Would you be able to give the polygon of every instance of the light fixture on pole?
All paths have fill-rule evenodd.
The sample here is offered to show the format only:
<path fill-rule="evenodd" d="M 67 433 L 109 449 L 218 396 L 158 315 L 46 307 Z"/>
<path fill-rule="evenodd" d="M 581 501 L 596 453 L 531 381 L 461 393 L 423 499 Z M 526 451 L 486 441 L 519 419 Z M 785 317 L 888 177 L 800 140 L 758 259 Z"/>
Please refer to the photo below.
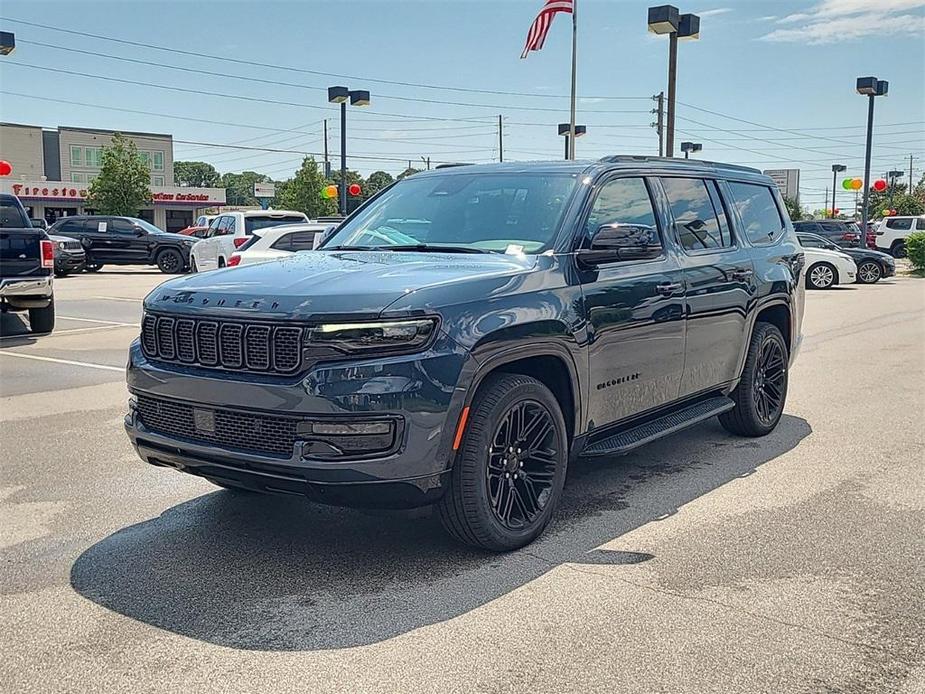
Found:
<path fill-rule="evenodd" d="M 696 153 L 702 150 L 702 143 L 685 142 L 681 142 L 681 151 L 684 152 L 685 159 L 689 159 L 689 154 L 692 152 Z"/>
<path fill-rule="evenodd" d="M 571 123 L 560 123 L 558 126 L 558 134 L 565 137 L 565 159 L 568 160 L 574 157 L 574 149 L 570 147 L 570 137 Z M 575 125 L 575 137 L 576 139 L 586 134 L 587 129 L 585 125 Z"/>
<path fill-rule="evenodd" d="M 831 168 L 833 173 L 832 203 L 831 212 L 831 218 L 835 219 L 836 201 L 836 181 L 838 173 L 846 171 L 847 166 L 839 164 L 833 164 Z"/>
<path fill-rule="evenodd" d="M 15 49 L 15 37 L 14 33 L 0 31 L 0 55 L 10 55 Z"/>
<path fill-rule="evenodd" d="M 648 30 L 656 34 L 669 34 L 668 99 L 666 147 L 666 156 L 674 157 L 674 146 L 677 72 L 677 43 L 679 39 L 688 39 L 693 40 L 699 38 L 700 24 L 699 16 L 692 14 L 680 14 L 678 8 L 668 5 L 648 8 Z"/>
<path fill-rule="evenodd" d="M 340 86 L 328 87 L 328 102 L 341 105 L 341 120 L 340 124 L 341 130 L 341 177 L 339 189 L 339 206 L 341 215 L 347 216 L 346 150 L 346 112 L 347 100 L 354 106 L 368 106 L 370 102 L 370 95 L 368 91 L 360 90 L 350 90 L 346 87 Z"/>
<path fill-rule="evenodd" d="M 856 80 L 856 90 L 859 94 L 869 97 L 866 141 L 865 164 L 863 187 L 862 233 L 866 234 L 867 230 L 870 183 L 870 165 L 871 161 L 874 103 L 875 97 L 887 95 L 889 83 L 887 81 L 879 80 L 875 77 L 861 77 Z"/>
<path fill-rule="evenodd" d="M 889 183 L 889 188 L 890 192 L 889 197 L 889 206 L 892 208 L 894 193 L 897 179 L 902 178 L 905 174 L 905 172 L 900 170 L 891 170 L 886 173 L 886 177 Z M 906 191 L 910 193 L 912 191 Z"/>

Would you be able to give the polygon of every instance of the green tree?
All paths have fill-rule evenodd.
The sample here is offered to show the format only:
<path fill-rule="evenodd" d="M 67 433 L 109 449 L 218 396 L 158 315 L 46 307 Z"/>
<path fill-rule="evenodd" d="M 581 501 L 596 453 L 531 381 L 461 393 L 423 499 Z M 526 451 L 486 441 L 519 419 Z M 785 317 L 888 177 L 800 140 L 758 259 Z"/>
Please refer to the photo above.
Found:
<path fill-rule="evenodd" d="M 367 178 L 364 193 L 364 198 L 371 197 L 395 181 L 394 177 L 387 172 L 379 170 L 374 172 Z"/>
<path fill-rule="evenodd" d="M 218 187 L 221 182 L 221 176 L 211 164 L 205 162 L 195 161 L 178 161 L 174 163 L 174 179 L 176 185 L 194 187 Z"/>
<path fill-rule="evenodd" d="M 792 198 L 784 197 L 784 201 L 786 209 L 792 221 L 800 221 L 803 217 L 803 211 L 798 202 Z"/>
<path fill-rule="evenodd" d="M 251 171 L 246 171 L 239 173 L 226 173 L 222 175 L 221 185 L 226 188 L 226 200 L 228 205 L 241 206 L 255 206 L 259 204 L 258 200 L 254 197 L 253 192 L 254 183 L 264 183 L 272 181 L 269 176 Z"/>
<path fill-rule="evenodd" d="M 139 155 L 135 143 L 117 132 L 112 139 L 111 145 L 102 148 L 100 173 L 89 186 L 86 206 L 94 208 L 99 214 L 126 216 L 134 216 L 151 201 L 150 180 L 150 171 Z"/>
<path fill-rule="evenodd" d="M 412 167 L 409 167 L 397 176 L 397 180 L 400 180 L 404 178 L 415 174 L 421 171 L 420 170 Z"/>
<path fill-rule="evenodd" d="M 315 219 L 321 216 L 332 215 L 337 212 L 337 201 L 333 199 L 325 199 L 321 197 L 322 188 L 329 183 L 324 177 L 313 157 L 306 157 L 293 178 L 286 182 L 282 189 L 282 193 L 278 192 L 276 199 L 280 208 L 303 212 L 311 219 Z"/>

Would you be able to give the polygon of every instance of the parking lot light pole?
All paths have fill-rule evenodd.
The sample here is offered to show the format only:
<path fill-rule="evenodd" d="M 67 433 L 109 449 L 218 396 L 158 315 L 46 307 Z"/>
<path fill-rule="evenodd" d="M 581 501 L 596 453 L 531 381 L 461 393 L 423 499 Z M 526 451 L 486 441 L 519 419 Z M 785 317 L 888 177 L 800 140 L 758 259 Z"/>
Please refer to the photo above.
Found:
<path fill-rule="evenodd" d="M 690 152 L 696 153 L 702 150 L 702 143 L 685 142 L 681 142 L 681 151 L 684 152 L 685 159 L 689 159 Z"/>
<path fill-rule="evenodd" d="M 838 173 L 846 171 L 847 166 L 839 164 L 832 164 L 833 179 L 831 217 L 830 218 L 835 219 L 836 199 L 836 181 Z"/>
<path fill-rule="evenodd" d="M 674 157 L 675 114 L 676 110 L 677 54 L 677 43 L 679 39 L 687 39 L 694 40 L 699 38 L 700 17 L 693 14 L 680 14 L 678 8 L 670 5 L 665 5 L 648 8 L 648 30 L 656 34 L 669 34 L 668 95 L 666 147 L 666 157 Z"/>
<path fill-rule="evenodd" d="M 341 112 L 340 124 L 341 130 L 341 177 L 339 189 L 339 206 L 341 215 L 347 216 L 346 147 L 346 108 L 348 99 L 353 106 L 367 106 L 370 102 L 370 95 L 368 91 L 358 90 L 350 90 L 345 86 L 328 87 L 328 99 L 330 103 L 340 104 Z"/>
<path fill-rule="evenodd" d="M 870 189 L 870 172 L 872 141 L 872 135 L 875 97 L 887 95 L 889 83 L 872 76 L 858 78 L 856 82 L 856 92 L 869 98 L 868 111 L 864 178 L 863 184 L 862 233 L 866 235 L 867 231 L 869 197 Z"/>
<path fill-rule="evenodd" d="M 571 127 L 570 123 L 560 123 L 558 126 L 558 134 L 565 137 L 565 159 L 568 160 L 574 157 L 574 150 L 570 145 L 570 133 Z M 575 134 L 576 142 L 579 137 L 586 135 L 587 127 L 584 125 L 575 125 Z"/>
<path fill-rule="evenodd" d="M 892 170 L 887 172 L 886 176 L 889 183 L 889 188 L 890 192 L 889 197 L 889 206 L 892 208 L 894 193 L 897 180 L 901 178 L 905 175 L 905 172 L 900 170 Z M 906 192 L 911 194 L 911 190 Z"/>

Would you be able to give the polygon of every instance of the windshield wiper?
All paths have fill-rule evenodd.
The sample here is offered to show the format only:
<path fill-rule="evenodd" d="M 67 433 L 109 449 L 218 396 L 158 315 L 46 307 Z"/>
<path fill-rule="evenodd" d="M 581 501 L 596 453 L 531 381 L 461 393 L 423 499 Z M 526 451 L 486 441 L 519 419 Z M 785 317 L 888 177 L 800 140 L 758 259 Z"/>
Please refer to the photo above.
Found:
<path fill-rule="evenodd" d="M 342 245 L 330 247 L 323 247 L 319 250 L 343 251 L 347 250 L 368 251 L 420 252 L 435 252 L 456 253 L 483 254 L 492 252 L 487 250 L 464 246 L 438 245 L 420 243 L 418 244 L 388 245 L 368 246 L 352 246 Z"/>

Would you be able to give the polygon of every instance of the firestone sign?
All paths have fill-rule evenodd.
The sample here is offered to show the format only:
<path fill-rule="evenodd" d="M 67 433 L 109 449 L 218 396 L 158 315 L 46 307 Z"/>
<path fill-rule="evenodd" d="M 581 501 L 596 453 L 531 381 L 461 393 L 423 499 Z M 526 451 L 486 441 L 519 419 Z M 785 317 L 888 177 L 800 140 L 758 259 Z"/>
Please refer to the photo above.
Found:
<path fill-rule="evenodd" d="M 41 197 L 44 198 L 53 198 L 81 200 L 86 197 L 87 191 L 84 189 L 43 185 L 41 186 L 15 183 L 11 185 L 12 194 L 18 197 L 31 198 Z"/>
<path fill-rule="evenodd" d="M 24 200 L 47 201 L 56 201 L 80 203 L 85 201 L 88 192 L 86 188 L 73 186 L 61 181 L 20 181 L 0 180 L 0 191 L 10 193 Z M 225 188 L 200 188 L 153 186 L 151 190 L 152 204 L 157 205 L 168 205 L 200 207 L 220 206 L 226 203 Z"/>

